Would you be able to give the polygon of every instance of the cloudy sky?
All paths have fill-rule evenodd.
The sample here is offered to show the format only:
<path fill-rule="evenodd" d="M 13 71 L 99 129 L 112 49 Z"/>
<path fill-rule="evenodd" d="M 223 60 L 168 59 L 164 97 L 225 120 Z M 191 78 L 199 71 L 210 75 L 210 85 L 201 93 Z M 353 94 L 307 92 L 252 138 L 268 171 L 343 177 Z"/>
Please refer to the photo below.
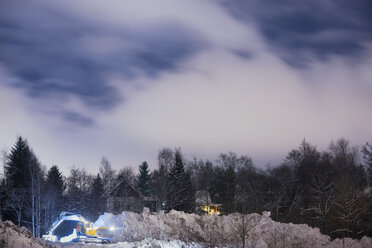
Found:
<path fill-rule="evenodd" d="M 215 159 L 219 153 L 231 151 L 251 156 L 257 166 L 264 167 L 266 163 L 278 164 L 289 150 L 298 146 L 303 138 L 322 149 L 332 141 L 344 136 L 357 146 L 372 141 L 372 5 L 369 0 L 315 0 L 309 1 L 287 0 L 162 0 L 152 1 L 126 0 L 38 0 L 28 1 L 0 0 L 0 150 L 12 147 L 19 135 L 26 138 L 41 161 L 48 166 L 56 163 L 66 172 L 73 166 L 84 167 L 93 172 L 98 171 L 100 159 L 104 154 L 117 169 L 129 165 L 136 167 L 143 160 L 149 161 L 152 168 L 156 167 L 157 151 L 163 147 L 181 147 L 187 158 Z"/>

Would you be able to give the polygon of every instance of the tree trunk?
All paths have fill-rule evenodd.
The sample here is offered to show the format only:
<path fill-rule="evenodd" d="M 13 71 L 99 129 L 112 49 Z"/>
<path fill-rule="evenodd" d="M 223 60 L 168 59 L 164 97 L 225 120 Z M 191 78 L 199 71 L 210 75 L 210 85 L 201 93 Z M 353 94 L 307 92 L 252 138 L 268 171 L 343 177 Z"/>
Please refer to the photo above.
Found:
<path fill-rule="evenodd" d="M 41 189 L 40 175 L 38 172 L 38 183 L 37 206 L 37 230 L 36 232 L 37 238 L 40 238 L 41 219 Z"/>
<path fill-rule="evenodd" d="M 35 236 L 35 198 L 34 200 L 35 196 L 34 181 L 34 172 L 32 166 L 31 161 L 29 161 L 29 167 L 31 179 L 31 202 L 32 220 L 32 232 L 34 238 Z"/>
<path fill-rule="evenodd" d="M 17 226 L 20 227 L 21 219 L 21 214 L 18 214 L 17 219 L 18 217 L 18 222 Z"/>

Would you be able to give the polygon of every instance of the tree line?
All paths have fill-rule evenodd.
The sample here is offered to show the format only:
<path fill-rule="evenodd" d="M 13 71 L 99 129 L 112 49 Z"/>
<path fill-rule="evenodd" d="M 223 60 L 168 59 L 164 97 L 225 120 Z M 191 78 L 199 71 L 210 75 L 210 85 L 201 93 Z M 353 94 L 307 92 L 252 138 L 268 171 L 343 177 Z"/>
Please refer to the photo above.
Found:
<path fill-rule="evenodd" d="M 0 218 L 26 227 L 38 238 L 44 233 L 61 211 L 70 211 L 79 213 L 94 221 L 106 208 L 106 198 L 118 183 L 124 179 L 145 196 L 157 199 L 159 210 L 169 211 L 173 209 L 193 213 L 200 213 L 196 204 L 196 192 L 203 192 L 206 198 L 214 203 L 222 204 L 222 215 L 234 212 L 247 213 L 259 213 L 270 210 L 272 219 L 283 222 L 302 223 L 319 228 L 321 232 L 334 238 L 339 237 L 359 238 L 365 235 L 372 236 L 372 146 L 368 143 L 360 148 L 353 146 L 345 139 L 340 139 L 335 142 L 331 142 L 327 150 L 321 151 L 304 140 L 299 147 L 290 151 L 282 163 L 274 167 L 269 166 L 265 169 L 257 168 L 250 157 L 246 155 L 239 156 L 232 152 L 221 154 L 213 161 L 194 158 L 190 160 L 185 159 L 180 149 L 163 148 L 159 151 L 157 167 L 151 173 L 147 162 L 140 163 L 137 174 L 132 167 L 125 167 L 115 171 L 107 158 L 102 158 L 98 175 L 93 175 L 84 169 L 73 167 L 66 178 L 55 164 L 48 169 L 42 165 L 25 139 L 19 137 L 10 151 L 2 153 L 3 159 L 4 174 L 1 179 L 0 202 Z"/>

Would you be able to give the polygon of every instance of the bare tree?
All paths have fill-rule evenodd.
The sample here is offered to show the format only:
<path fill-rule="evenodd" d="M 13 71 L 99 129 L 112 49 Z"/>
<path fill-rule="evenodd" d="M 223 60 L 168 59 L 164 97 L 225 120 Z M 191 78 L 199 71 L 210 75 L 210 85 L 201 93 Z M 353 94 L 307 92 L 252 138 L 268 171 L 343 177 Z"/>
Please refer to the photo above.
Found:
<path fill-rule="evenodd" d="M 8 204 L 9 207 L 14 210 L 17 216 L 17 224 L 19 228 L 21 223 L 25 200 L 27 192 L 27 190 L 23 188 L 14 188 L 16 189 L 12 189 L 10 193 L 10 201 Z"/>
<path fill-rule="evenodd" d="M 335 203 L 335 210 L 337 218 L 339 222 L 339 228 L 332 232 L 342 234 L 343 239 L 346 237 L 355 237 L 355 236 L 360 228 L 360 224 L 363 218 L 367 211 L 367 207 L 363 203 L 361 200 L 360 193 L 357 188 L 351 180 L 350 175 L 342 175 L 339 181 L 338 186 L 338 192 L 337 197 Z M 363 230 L 360 231 L 363 232 Z"/>
<path fill-rule="evenodd" d="M 3 170 L 7 163 L 8 159 L 8 151 L 6 149 L 2 149 L 4 150 L 1 150 L 0 154 L 0 158 L 2 166 L 0 174 L 1 178 L 4 175 L 3 172 L 4 174 Z"/>
<path fill-rule="evenodd" d="M 129 183 L 134 185 L 134 181 L 136 177 L 135 176 L 134 169 L 132 167 L 128 166 L 123 168 L 119 171 L 116 182 L 119 183 L 122 181 L 122 178 L 125 178 Z"/>
<path fill-rule="evenodd" d="M 335 193 L 335 184 L 331 181 L 327 182 L 321 175 L 317 174 L 312 174 L 312 182 L 310 186 L 310 190 L 311 196 L 313 200 L 313 204 L 308 208 L 304 210 L 310 212 L 315 215 L 314 218 L 318 224 L 321 230 L 327 233 L 327 218 L 335 203 L 336 196 Z"/>
<path fill-rule="evenodd" d="M 43 170 L 39 170 L 39 173 L 37 173 L 36 178 L 36 219 L 36 237 L 39 238 L 41 237 L 41 211 L 42 213 L 41 203 L 42 195 L 41 188 L 43 181 L 43 177 L 45 170 L 45 169 Z"/>
<path fill-rule="evenodd" d="M 31 186 L 31 205 L 32 223 L 32 233 L 35 238 L 35 180 L 36 168 L 35 164 L 36 162 L 36 158 L 31 151 L 30 158 L 28 161 L 28 166 L 31 183 L 30 188 Z"/>
<path fill-rule="evenodd" d="M 1 186 L 0 193 L 0 220 L 2 220 L 2 214 L 3 200 L 5 193 L 5 180 L 3 172 L 3 170 L 7 163 L 8 158 L 8 154 L 7 150 L 3 149 L 0 153 L 0 158 L 2 166 L 1 168 L 0 175 L 0 182 Z"/>
<path fill-rule="evenodd" d="M 163 148 L 159 151 L 158 156 L 158 160 L 159 170 L 161 166 L 162 167 L 163 167 L 166 172 L 170 172 L 169 171 L 174 162 L 174 152 L 172 149 L 168 148 Z"/>
<path fill-rule="evenodd" d="M 259 220 L 259 216 L 254 214 L 249 215 L 237 213 L 234 214 L 230 215 L 231 219 L 231 225 L 235 239 L 239 241 L 240 247 L 247 248 L 245 247 L 250 248 L 255 245 L 253 239 L 249 240 L 249 235 L 254 227 L 258 224 Z"/>
<path fill-rule="evenodd" d="M 38 219 L 40 218 L 40 196 L 41 192 L 40 191 L 40 187 L 41 181 L 42 179 L 40 174 L 42 173 L 41 171 L 40 164 L 37 158 L 31 150 L 30 149 L 30 154 L 28 162 L 28 166 L 30 179 L 31 183 L 29 187 L 30 187 L 31 199 L 31 214 L 32 220 L 31 218 L 33 236 L 36 237 L 38 231 L 40 227 L 40 223 L 38 223 Z"/>
<path fill-rule="evenodd" d="M 268 197 L 266 198 L 268 208 L 274 215 L 275 220 L 279 220 L 282 216 L 285 209 L 288 213 L 284 217 L 288 218 L 292 213 L 298 205 L 298 204 L 301 199 L 302 191 L 297 187 L 295 187 L 298 180 L 293 174 L 292 170 L 288 165 L 283 165 L 270 171 L 269 185 L 268 190 L 266 193 Z"/>
<path fill-rule="evenodd" d="M 91 174 L 87 173 L 85 169 L 72 168 L 70 172 L 71 173 L 67 180 L 67 194 L 69 195 L 68 200 L 65 207 L 70 211 L 78 211 L 81 213 L 86 213 L 88 206 L 87 204 L 90 192 L 90 187 L 93 181 L 93 177 Z"/>
<path fill-rule="evenodd" d="M 103 157 L 100 164 L 101 164 L 99 171 L 101 175 L 103 184 L 104 186 L 105 192 L 108 193 L 112 190 L 115 185 L 114 186 L 115 173 L 116 173 L 114 169 L 113 170 L 111 164 L 109 161 L 106 157 Z"/>
<path fill-rule="evenodd" d="M 286 248 L 288 247 L 288 243 L 289 227 L 287 224 L 283 224 L 275 222 L 274 223 L 274 231 L 271 235 L 271 244 L 268 246 L 271 248 Z"/>

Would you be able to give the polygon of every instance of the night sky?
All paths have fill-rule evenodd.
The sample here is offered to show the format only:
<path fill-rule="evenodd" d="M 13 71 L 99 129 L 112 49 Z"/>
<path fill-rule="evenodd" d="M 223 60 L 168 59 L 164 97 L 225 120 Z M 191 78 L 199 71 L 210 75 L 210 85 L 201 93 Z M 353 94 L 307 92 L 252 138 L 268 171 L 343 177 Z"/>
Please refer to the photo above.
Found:
<path fill-rule="evenodd" d="M 35 0 L 31 1 L 0 0 L 0 149 L 9 149 L 15 142 L 18 135 L 26 138 L 41 162 L 49 167 L 56 163 L 65 173 L 74 165 L 96 173 L 103 154 L 111 161 L 114 168 L 137 165 L 146 159 L 155 169 L 158 150 L 163 147 L 180 147 L 188 160 L 194 157 L 213 160 L 219 153 L 231 151 L 251 156 L 258 167 L 279 164 L 290 149 L 296 148 L 304 138 L 320 149 L 326 149 L 331 141 L 343 137 L 350 140 L 353 145 L 361 145 L 372 140 L 372 2 L 368 0 L 313 0 L 309 1 L 289 0 L 173 0 L 139 1 L 105 0 Z"/>

